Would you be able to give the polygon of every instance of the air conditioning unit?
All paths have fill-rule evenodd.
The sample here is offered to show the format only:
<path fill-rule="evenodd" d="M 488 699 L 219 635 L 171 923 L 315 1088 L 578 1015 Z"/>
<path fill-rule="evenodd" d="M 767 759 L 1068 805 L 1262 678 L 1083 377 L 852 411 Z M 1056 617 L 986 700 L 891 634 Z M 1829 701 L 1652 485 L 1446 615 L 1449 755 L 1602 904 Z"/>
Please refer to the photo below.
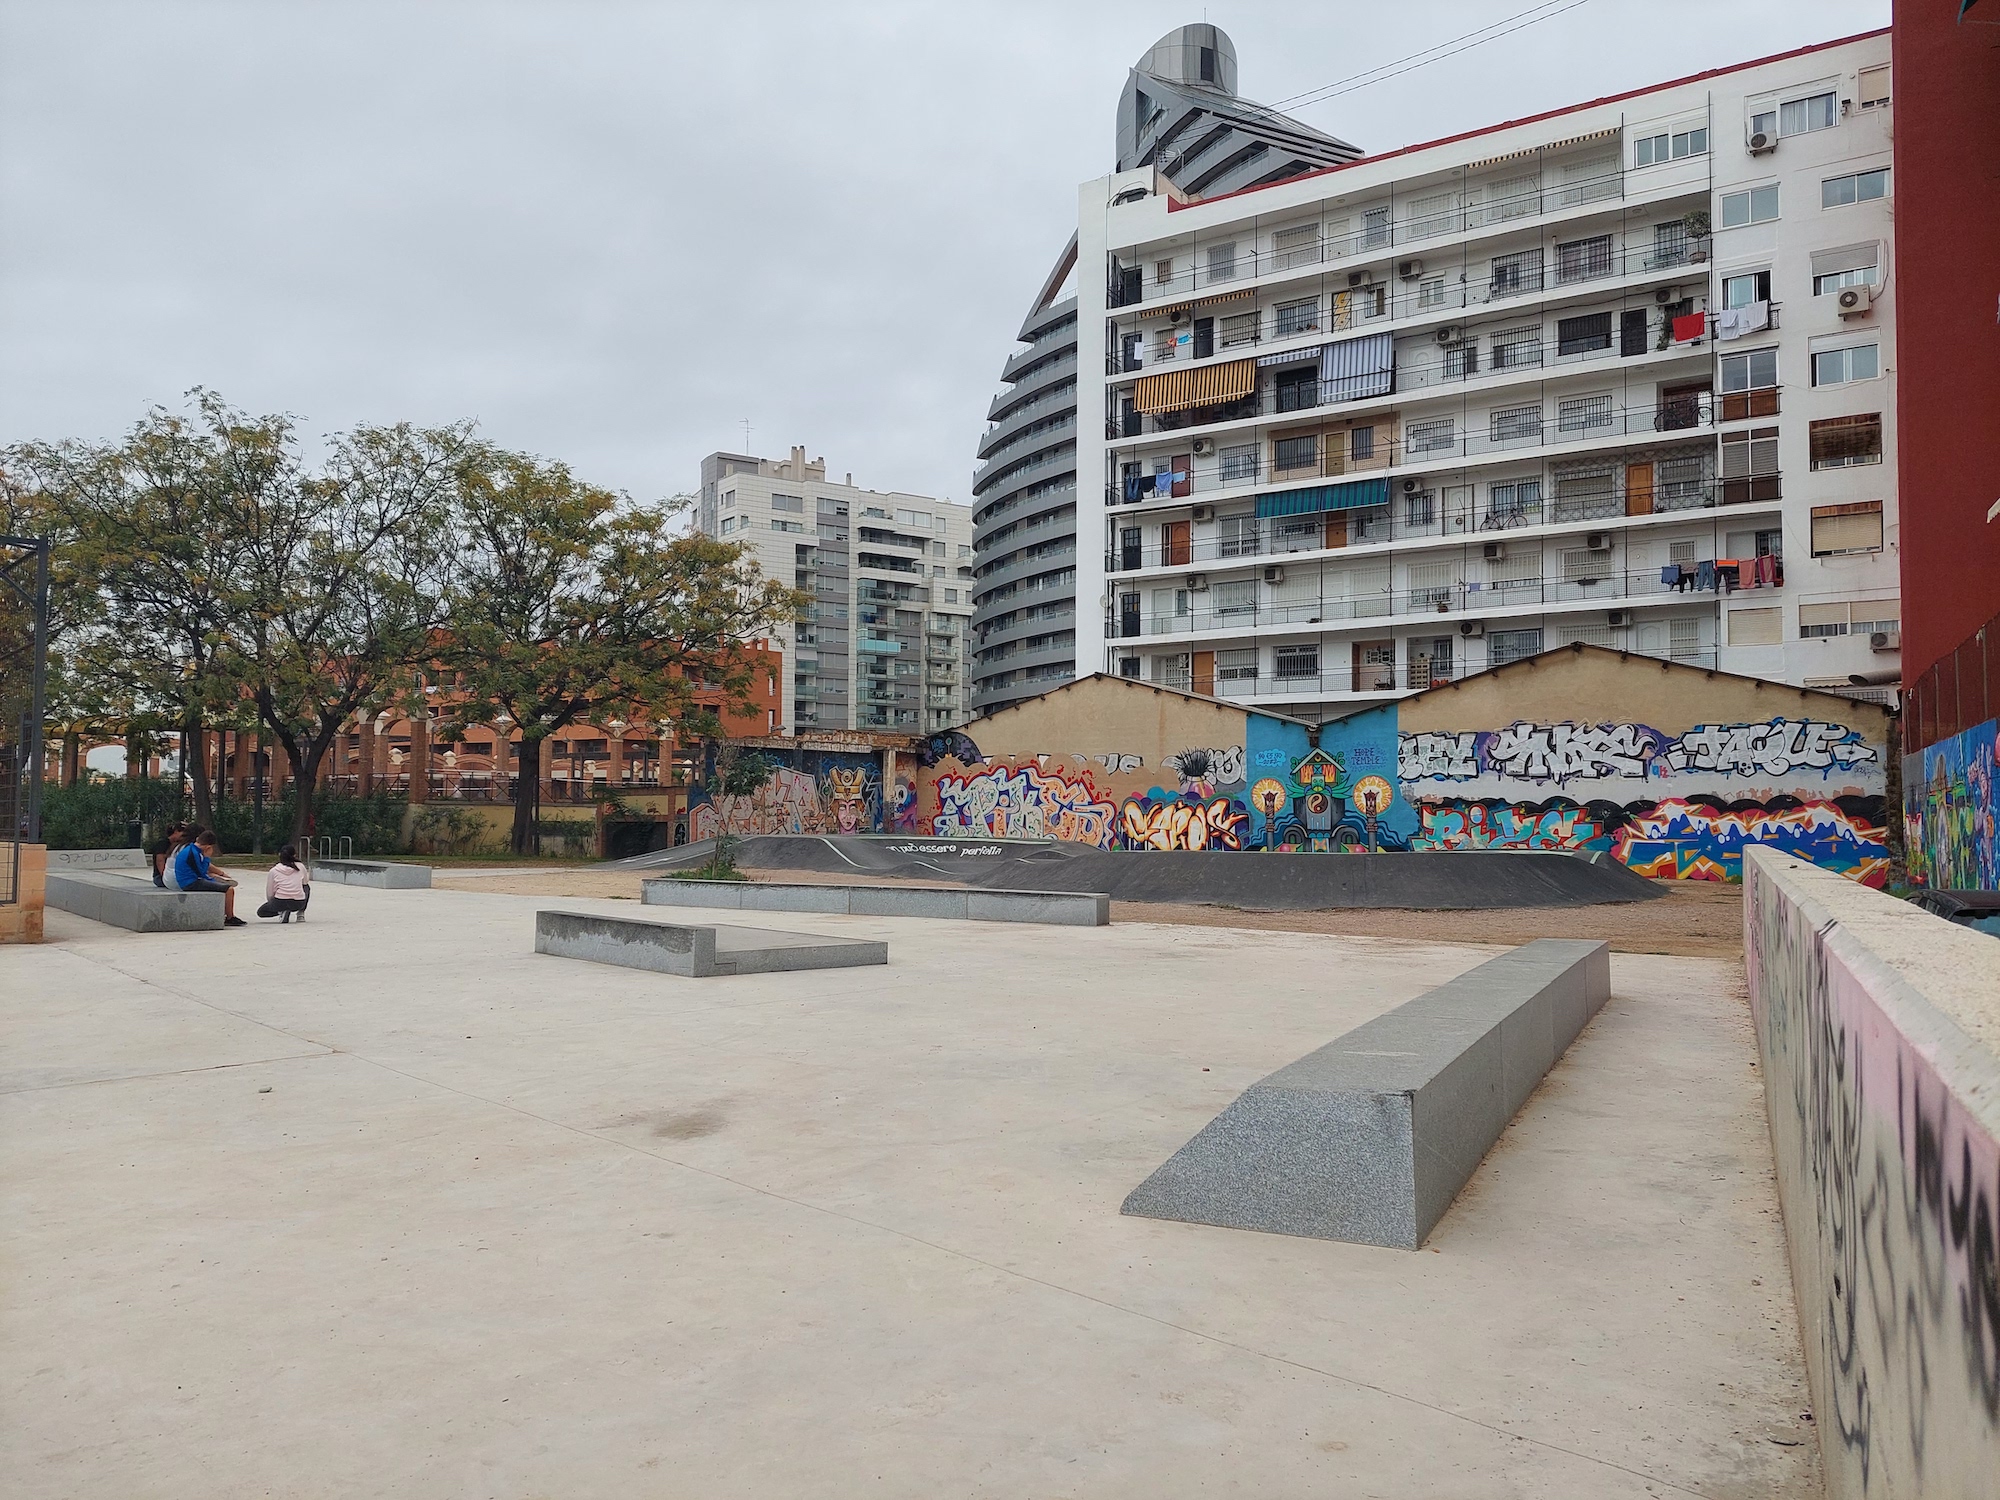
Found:
<path fill-rule="evenodd" d="M 1867 316 L 1872 312 L 1873 288 L 1863 286 L 1853 286 L 1842 289 L 1837 295 L 1836 302 L 1839 315 L 1843 320 Z"/>
<path fill-rule="evenodd" d="M 1470 638 L 1480 638 L 1485 634 L 1485 622 L 1480 620 L 1467 620 L 1460 623 L 1460 632 L 1462 636 Z"/>
<path fill-rule="evenodd" d="M 1398 276 L 1405 280 L 1415 279 L 1423 273 L 1423 260 L 1414 258 L 1398 263 Z"/>
<path fill-rule="evenodd" d="M 1402 489 L 1405 494 L 1417 494 L 1421 488 L 1421 481 L 1413 477 L 1402 480 Z"/>
<path fill-rule="evenodd" d="M 1441 345 L 1448 346 L 1455 345 L 1463 341 L 1463 330 L 1456 326 L 1446 326 L 1438 329 L 1436 335 L 1437 342 Z"/>
<path fill-rule="evenodd" d="M 1588 533 L 1585 540 L 1587 550 L 1594 552 L 1608 552 L 1613 549 L 1614 540 L 1610 533 Z"/>
<path fill-rule="evenodd" d="M 1215 449 L 1213 438 L 1195 438 L 1191 448 L 1195 455 L 1204 456 L 1212 454 Z"/>
<path fill-rule="evenodd" d="M 1507 551 L 1505 542 L 1496 542 L 1483 543 L 1483 555 L 1486 561 L 1497 561 L 1505 559 Z"/>
<path fill-rule="evenodd" d="M 1186 308 L 1177 308 L 1168 313 L 1168 320 L 1170 324 L 1177 325 L 1183 323 L 1190 314 Z"/>
<path fill-rule="evenodd" d="M 1282 565 L 1274 565 L 1263 567 L 1263 579 L 1267 584 L 1276 585 L 1284 583 L 1285 571 Z"/>
<path fill-rule="evenodd" d="M 1663 287 L 1656 290 L 1655 297 L 1658 304 L 1665 305 L 1676 300 L 1677 288 L 1669 287 Z"/>
<path fill-rule="evenodd" d="M 1352 289 L 1361 286 L 1367 278 L 1367 272 L 1363 270 L 1349 272 L 1348 279 L 1348 284 Z"/>
<path fill-rule="evenodd" d="M 1208 590 L 1208 581 L 1205 574 L 1189 574 L 1185 579 L 1185 588 L 1191 592 L 1200 592 Z"/>
<path fill-rule="evenodd" d="M 1760 131 L 1750 135 L 1747 144 L 1749 152 L 1752 156 L 1764 155 L 1775 151 L 1777 144 L 1777 138 L 1769 133 Z"/>
<path fill-rule="evenodd" d="M 1192 508 L 1192 520 L 1197 523 L 1212 522 L 1215 518 L 1215 510 L 1213 506 L 1205 505 L 1197 505 Z"/>
<path fill-rule="evenodd" d="M 1900 652 L 1900 630 L 1883 630 L 1871 632 L 1869 639 L 1870 649 L 1878 653 Z"/>
<path fill-rule="evenodd" d="M 1607 612 L 1607 625 L 1612 628 L 1621 628 L 1630 624 L 1630 612 L 1625 610 L 1613 610 Z"/>

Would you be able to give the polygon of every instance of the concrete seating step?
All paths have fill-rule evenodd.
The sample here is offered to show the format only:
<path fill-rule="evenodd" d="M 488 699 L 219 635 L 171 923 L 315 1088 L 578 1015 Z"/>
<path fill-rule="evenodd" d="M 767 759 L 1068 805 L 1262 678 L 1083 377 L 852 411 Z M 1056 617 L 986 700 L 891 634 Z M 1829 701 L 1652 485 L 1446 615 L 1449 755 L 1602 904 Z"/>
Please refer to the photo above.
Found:
<path fill-rule="evenodd" d="M 546 910 L 537 912 L 535 952 L 696 978 L 757 973 L 887 964 L 886 942 L 735 926 L 692 926 L 575 912 Z"/>
<path fill-rule="evenodd" d="M 150 876 L 84 868 L 47 870 L 45 904 L 100 922 L 140 932 L 212 930 L 224 926 L 224 896 L 218 892 L 189 892 L 152 886 Z"/>

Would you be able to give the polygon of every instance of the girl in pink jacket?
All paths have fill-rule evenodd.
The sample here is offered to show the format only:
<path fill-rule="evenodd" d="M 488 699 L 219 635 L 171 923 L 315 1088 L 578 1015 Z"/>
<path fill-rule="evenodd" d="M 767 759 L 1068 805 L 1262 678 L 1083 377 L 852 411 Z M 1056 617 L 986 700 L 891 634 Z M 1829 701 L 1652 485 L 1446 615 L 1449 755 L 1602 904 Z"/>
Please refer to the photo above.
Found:
<path fill-rule="evenodd" d="M 294 914 L 303 922 L 311 891 L 309 871 L 299 863 L 295 847 L 288 844 L 281 849 L 277 862 L 267 874 L 265 902 L 256 911 L 260 918 L 281 916 L 281 924 L 289 924 Z"/>

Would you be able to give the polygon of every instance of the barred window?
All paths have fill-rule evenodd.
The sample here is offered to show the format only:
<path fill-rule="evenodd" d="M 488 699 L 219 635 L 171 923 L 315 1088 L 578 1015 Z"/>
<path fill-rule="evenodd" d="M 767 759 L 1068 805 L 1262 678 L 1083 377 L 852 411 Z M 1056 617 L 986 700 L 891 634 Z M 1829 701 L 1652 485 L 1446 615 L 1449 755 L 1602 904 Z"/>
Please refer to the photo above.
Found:
<path fill-rule="evenodd" d="M 1278 646 L 1275 652 L 1275 677 L 1292 680 L 1318 677 L 1320 672 L 1319 657 L 1319 646 L 1314 644 Z"/>
<path fill-rule="evenodd" d="M 1809 431 L 1811 466 L 1814 470 L 1878 463 L 1882 461 L 1882 419 L 1879 413 L 1836 418 L 1811 422 Z"/>
<path fill-rule="evenodd" d="M 1490 415 L 1490 437 L 1493 443 L 1538 438 L 1542 432 L 1543 412 L 1539 404 L 1494 410 Z"/>
<path fill-rule="evenodd" d="M 1577 432 L 1602 427 L 1611 427 L 1614 423 L 1612 396 L 1606 393 L 1583 397 L 1559 401 L 1558 426 L 1561 432 Z"/>
<path fill-rule="evenodd" d="M 1408 454 L 1416 454 L 1446 451 L 1455 447 L 1455 419 L 1450 417 L 1410 423 L 1406 430 L 1405 447 Z"/>
<path fill-rule="evenodd" d="M 1542 631 L 1538 629 L 1492 632 L 1487 636 L 1489 665 L 1497 666 L 1538 654 L 1542 648 Z"/>
<path fill-rule="evenodd" d="M 1541 364 L 1541 329 L 1538 324 L 1499 332 L 1492 335 L 1492 368 L 1496 370 L 1534 366 Z"/>
<path fill-rule="evenodd" d="M 1559 353 L 1566 355 L 1611 348 L 1612 339 L 1612 314 L 1607 311 L 1560 319 L 1558 323 Z"/>

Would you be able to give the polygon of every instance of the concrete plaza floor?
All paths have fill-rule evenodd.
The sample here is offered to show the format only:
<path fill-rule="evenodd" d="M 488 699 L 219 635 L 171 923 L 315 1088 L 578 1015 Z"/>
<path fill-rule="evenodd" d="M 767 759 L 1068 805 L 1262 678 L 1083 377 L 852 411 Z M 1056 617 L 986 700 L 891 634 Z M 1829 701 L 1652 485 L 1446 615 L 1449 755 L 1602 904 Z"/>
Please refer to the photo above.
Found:
<path fill-rule="evenodd" d="M 1493 951 L 1386 939 L 1142 925 L 1081 929 L 788 915 L 780 926 L 889 940 L 889 967 L 692 981 L 534 955 L 536 906 L 638 913 L 630 902 L 327 887 L 305 926 L 143 937 L 52 912 L 48 947 L 0 950 L 0 1468 L 10 1500 L 94 1497 L 1129 1496 L 1813 1496 L 1819 1484 L 1751 1038 L 1737 970 L 1709 959 L 1615 957 L 1613 999 L 1541 1088 L 1420 1253 L 1121 1218 L 1122 1196 L 1252 1081 Z"/>

